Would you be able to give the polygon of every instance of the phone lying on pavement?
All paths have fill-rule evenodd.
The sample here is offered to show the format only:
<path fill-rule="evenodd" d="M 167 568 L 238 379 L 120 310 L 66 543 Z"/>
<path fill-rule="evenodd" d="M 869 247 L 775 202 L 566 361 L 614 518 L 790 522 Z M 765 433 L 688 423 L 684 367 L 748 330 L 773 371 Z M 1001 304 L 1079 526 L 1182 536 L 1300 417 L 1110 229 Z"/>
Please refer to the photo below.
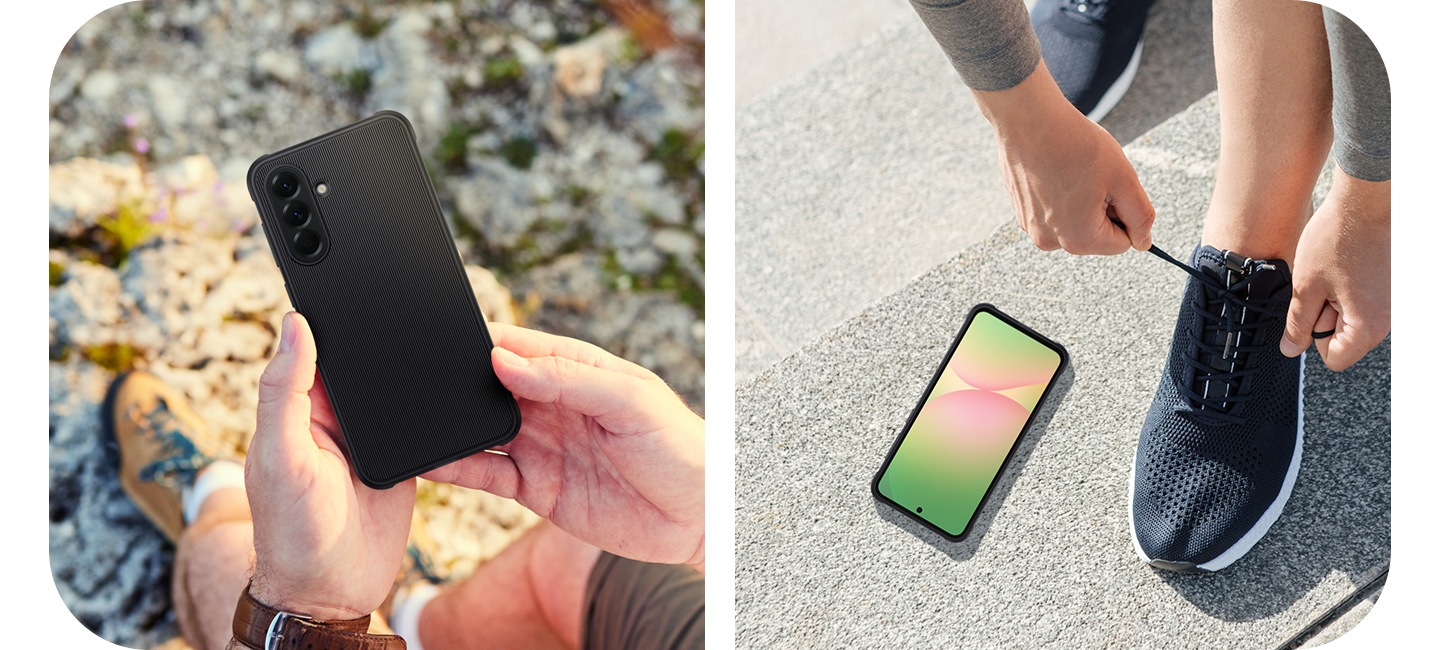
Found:
<path fill-rule="evenodd" d="M 458 459 L 510 441 L 520 429 L 520 414 L 516 401 L 491 368 L 492 341 L 419 152 L 411 123 L 399 112 L 383 111 L 363 120 L 256 160 L 248 172 L 248 186 L 293 307 L 307 319 L 317 342 L 319 374 L 335 412 L 353 469 L 366 486 L 382 489 Z"/>
<path fill-rule="evenodd" d="M 997 480 L 1069 359 L 1064 348 L 986 303 L 974 307 L 873 480 L 871 490 L 877 500 L 896 509 L 952 541 L 964 539 Z"/>

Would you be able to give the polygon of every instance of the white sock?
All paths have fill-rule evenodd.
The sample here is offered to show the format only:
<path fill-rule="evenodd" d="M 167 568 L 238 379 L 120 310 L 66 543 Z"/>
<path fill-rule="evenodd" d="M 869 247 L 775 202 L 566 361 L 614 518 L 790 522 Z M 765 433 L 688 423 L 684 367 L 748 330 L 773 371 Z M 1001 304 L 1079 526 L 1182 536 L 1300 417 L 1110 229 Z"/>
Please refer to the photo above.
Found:
<path fill-rule="evenodd" d="M 211 463 L 199 472 L 194 483 L 182 491 L 183 520 L 187 525 L 193 522 L 198 516 L 201 506 L 210 495 L 221 489 L 229 487 L 238 487 L 241 491 L 245 489 L 243 465 L 230 460 L 218 460 Z"/>
<path fill-rule="evenodd" d="M 395 634 L 403 638 L 409 650 L 423 650 L 419 635 L 419 622 L 421 613 L 430 600 L 440 593 L 440 588 L 427 582 L 421 582 L 398 593 L 393 601 L 388 623 Z"/>

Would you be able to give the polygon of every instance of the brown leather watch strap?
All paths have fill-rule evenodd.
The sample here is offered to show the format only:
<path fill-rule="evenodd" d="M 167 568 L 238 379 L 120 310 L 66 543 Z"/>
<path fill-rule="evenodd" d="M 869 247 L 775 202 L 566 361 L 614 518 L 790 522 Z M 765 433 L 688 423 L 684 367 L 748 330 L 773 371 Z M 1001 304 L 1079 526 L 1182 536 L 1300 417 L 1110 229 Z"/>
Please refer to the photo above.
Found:
<path fill-rule="evenodd" d="M 341 621 L 317 621 L 284 613 L 255 600 L 248 585 L 238 601 L 232 624 L 232 633 L 236 641 L 246 647 L 258 650 L 268 650 L 265 645 L 273 624 L 276 626 L 272 648 L 290 650 L 303 648 L 317 650 L 405 650 L 407 644 L 398 636 L 368 634 L 370 616 Z M 284 618 L 277 625 L 275 619 L 283 614 Z"/>

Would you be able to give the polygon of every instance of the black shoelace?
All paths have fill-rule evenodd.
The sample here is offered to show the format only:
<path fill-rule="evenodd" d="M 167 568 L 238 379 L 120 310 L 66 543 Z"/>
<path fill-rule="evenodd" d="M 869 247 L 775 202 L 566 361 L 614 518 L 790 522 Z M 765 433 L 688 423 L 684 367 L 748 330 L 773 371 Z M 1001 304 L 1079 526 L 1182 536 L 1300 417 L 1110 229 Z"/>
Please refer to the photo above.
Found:
<path fill-rule="evenodd" d="M 1199 281 L 1204 289 L 1194 306 L 1198 319 L 1192 334 L 1199 352 L 1183 359 L 1195 372 L 1194 381 L 1179 387 L 1180 391 L 1200 412 L 1217 421 L 1236 424 L 1244 421 L 1231 413 L 1236 406 L 1250 399 L 1250 394 L 1239 390 L 1242 380 L 1258 369 L 1248 364 L 1249 355 L 1275 345 L 1275 341 L 1256 344 L 1257 331 L 1273 318 L 1285 319 L 1285 306 L 1283 298 L 1251 298 L 1248 288 L 1262 274 L 1279 271 L 1267 260 L 1253 260 L 1228 251 L 1224 252 L 1229 279 L 1239 276 L 1237 281 L 1224 283 L 1181 261 L 1153 245 L 1148 252 L 1184 270 Z M 1223 345 L 1211 342 L 1223 340 Z"/>

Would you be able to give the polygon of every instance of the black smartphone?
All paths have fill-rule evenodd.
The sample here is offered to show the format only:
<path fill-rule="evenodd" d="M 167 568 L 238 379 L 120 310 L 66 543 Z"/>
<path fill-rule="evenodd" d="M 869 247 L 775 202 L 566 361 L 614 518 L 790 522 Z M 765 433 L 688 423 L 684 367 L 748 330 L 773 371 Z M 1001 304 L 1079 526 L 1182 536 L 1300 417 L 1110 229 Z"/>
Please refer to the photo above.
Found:
<path fill-rule="evenodd" d="M 400 112 L 382 111 L 363 120 L 255 160 L 247 176 L 248 187 L 294 309 L 306 317 L 316 339 L 319 373 L 339 423 L 352 467 L 364 484 L 380 490 L 458 459 L 510 441 L 520 429 L 520 413 L 513 395 L 500 383 L 491 365 L 492 341 L 417 146 L 413 127 Z"/>
<path fill-rule="evenodd" d="M 1068 361 L 1067 350 L 988 304 L 975 305 L 870 485 L 876 499 L 900 511 L 952 541 L 964 539 L 998 479 Z"/>

